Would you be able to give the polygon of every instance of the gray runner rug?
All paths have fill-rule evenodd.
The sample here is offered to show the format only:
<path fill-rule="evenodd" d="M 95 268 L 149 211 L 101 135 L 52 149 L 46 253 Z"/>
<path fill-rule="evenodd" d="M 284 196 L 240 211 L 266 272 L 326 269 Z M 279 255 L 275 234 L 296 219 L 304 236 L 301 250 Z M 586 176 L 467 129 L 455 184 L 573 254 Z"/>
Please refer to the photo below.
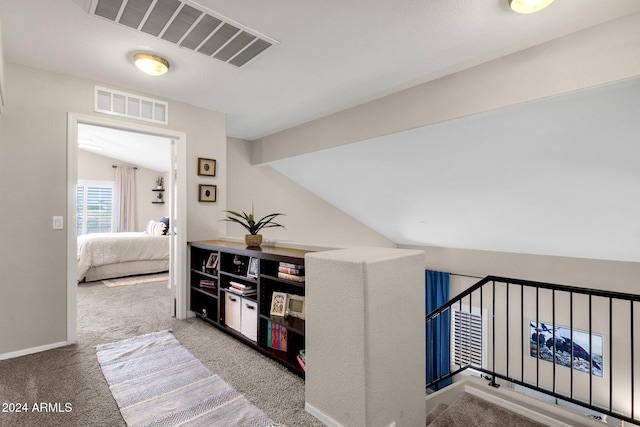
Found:
<path fill-rule="evenodd" d="M 168 331 L 159 331 L 96 347 L 98 360 L 113 396 L 128 426 L 218 426 L 222 427 L 241 426 L 251 426 L 260 427 L 276 425 L 262 411 L 205 366 L 197 359 Z"/>

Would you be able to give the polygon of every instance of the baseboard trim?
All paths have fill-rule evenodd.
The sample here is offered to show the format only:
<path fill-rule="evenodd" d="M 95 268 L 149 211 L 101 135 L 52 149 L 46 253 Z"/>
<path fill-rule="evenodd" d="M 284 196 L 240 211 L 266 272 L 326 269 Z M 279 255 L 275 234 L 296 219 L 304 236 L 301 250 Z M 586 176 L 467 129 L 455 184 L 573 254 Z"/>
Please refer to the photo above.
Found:
<path fill-rule="evenodd" d="M 29 348 L 17 351 L 1 354 L 0 355 L 0 360 L 4 360 L 23 356 L 49 350 L 56 348 L 63 347 L 69 345 L 69 343 L 65 341 L 63 342 L 59 342 L 36 347 Z"/>
<path fill-rule="evenodd" d="M 307 402 L 305 402 L 305 411 L 312 415 L 316 418 L 322 422 L 327 426 L 332 427 L 344 427 L 344 426 L 325 414 L 321 411 L 311 405 Z"/>

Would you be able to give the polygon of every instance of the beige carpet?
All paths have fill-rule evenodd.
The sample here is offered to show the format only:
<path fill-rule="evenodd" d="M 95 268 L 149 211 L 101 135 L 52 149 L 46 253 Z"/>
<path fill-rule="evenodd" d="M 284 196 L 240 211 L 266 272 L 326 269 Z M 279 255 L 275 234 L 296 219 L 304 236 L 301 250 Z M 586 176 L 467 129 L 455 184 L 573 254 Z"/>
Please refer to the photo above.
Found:
<path fill-rule="evenodd" d="M 304 411 L 305 399 L 304 381 L 279 364 L 198 318 L 180 320 L 170 317 L 170 292 L 165 281 L 133 286 L 107 287 L 98 281 L 78 285 L 78 344 L 71 345 L 21 357 L 0 361 L 0 402 L 25 402 L 31 405 L 41 402 L 62 405 L 62 411 L 50 412 L 0 412 L 0 427 L 127 427 L 106 381 L 96 357 L 96 346 L 160 330 L 170 329 L 184 347 L 208 368 L 259 408 L 273 421 L 291 427 L 324 427 L 323 423 Z M 72 407 L 65 413 L 67 403 Z"/>
<path fill-rule="evenodd" d="M 155 274 L 131 276 L 119 278 L 102 280 L 102 283 L 108 287 L 126 286 L 147 283 L 167 281 L 169 280 L 169 272 Z"/>
<path fill-rule="evenodd" d="M 429 414 L 427 414 L 427 427 L 453 427 L 457 426 L 464 427 L 545 427 L 546 425 L 491 403 L 473 395 L 465 392 L 455 401 L 447 407 L 446 405 L 439 405 Z"/>

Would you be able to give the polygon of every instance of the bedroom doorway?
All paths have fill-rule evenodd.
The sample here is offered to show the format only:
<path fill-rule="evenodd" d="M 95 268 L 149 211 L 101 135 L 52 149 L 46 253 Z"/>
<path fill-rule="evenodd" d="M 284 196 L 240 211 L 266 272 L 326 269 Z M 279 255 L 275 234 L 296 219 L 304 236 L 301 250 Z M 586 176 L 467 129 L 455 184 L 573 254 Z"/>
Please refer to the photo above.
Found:
<path fill-rule="evenodd" d="M 77 295 L 76 218 L 76 186 L 78 182 L 78 159 L 79 129 L 86 126 L 107 131 L 116 131 L 134 134 L 145 137 L 150 140 L 164 141 L 167 150 L 158 149 L 167 165 L 164 184 L 165 190 L 164 200 L 168 202 L 168 209 L 164 210 L 170 219 L 170 259 L 169 274 L 171 312 L 166 314 L 182 319 L 187 317 L 186 300 L 187 295 L 184 271 L 186 260 L 186 133 L 99 117 L 69 114 L 68 119 L 68 169 L 67 182 L 68 186 L 67 221 L 67 279 L 68 283 L 67 294 L 68 307 L 67 314 L 67 342 L 72 343 L 77 341 Z M 139 164 L 139 162 L 128 160 L 120 160 L 125 164 Z M 129 146 L 129 151 L 133 151 L 133 146 Z M 113 157 L 105 153 L 103 157 Z M 148 146 L 144 152 L 149 153 Z M 147 214 L 154 211 L 146 210 Z"/>

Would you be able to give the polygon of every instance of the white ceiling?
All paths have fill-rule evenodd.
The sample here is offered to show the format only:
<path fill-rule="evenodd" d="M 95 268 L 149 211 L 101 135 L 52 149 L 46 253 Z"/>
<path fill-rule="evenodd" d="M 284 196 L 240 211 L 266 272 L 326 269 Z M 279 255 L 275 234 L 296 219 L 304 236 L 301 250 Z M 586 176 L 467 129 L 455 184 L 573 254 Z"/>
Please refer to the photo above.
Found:
<path fill-rule="evenodd" d="M 295 0 L 199 0 L 199 4 L 280 42 L 240 69 L 88 14 L 89 0 L 0 0 L 5 60 L 77 76 L 226 113 L 228 136 L 252 140 L 308 121 L 640 10 L 639 0 L 559 0 L 537 15 L 517 15 L 509 10 L 507 0 L 365 0 L 306 2 Z M 609 103 L 592 102 L 591 91 L 534 103 L 381 138 L 274 163 L 274 167 L 395 242 L 619 260 L 640 261 L 640 202 L 635 202 L 640 175 L 631 164 L 640 160 L 633 137 L 640 134 L 633 123 L 638 114 L 636 82 L 620 90 L 613 90 Z M 171 60 L 171 71 L 163 77 L 144 76 L 131 64 L 134 51 L 154 51 Z M 524 110 L 546 120 L 544 134 L 524 120 Z M 565 114 L 568 108 L 587 114 L 577 123 Z M 438 142 L 444 134 L 451 143 L 446 146 Z M 593 91 L 594 96 L 607 95 L 607 89 Z"/>
<path fill-rule="evenodd" d="M 39 68 L 44 68 L 200 106 L 228 114 L 228 134 L 233 137 L 252 140 L 414 85 L 640 10 L 640 0 L 558 0 L 539 14 L 519 15 L 510 11 L 507 0 L 413 0 L 325 0 L 317 2 L 293 0 L 199 0 L 199 4 L 280 42 L 240 69 L 142 33 L 88 14 L 90 0 L 0 0 L 6 60 Z M 171 62 L 171 71 L 161 78 L 142 75 L 132 64 L 132 54 L 140 50 L 160 53 Z"/>
<path fill-rule="evenodd" d="M 640 142 L 640 78 L 494 111 L 331 149 L 272 162 L 271 166 L 396 243 L 640 262 Z"/>
<path fill-rule="evenodd" d="M 139 166 L 159 172 L 166 172 L 170 170 L 171 156 L 171 140 L 167 138 L 117 129 L 84 124 L 78 124 L 78 148 L 127 163 Z"/>

